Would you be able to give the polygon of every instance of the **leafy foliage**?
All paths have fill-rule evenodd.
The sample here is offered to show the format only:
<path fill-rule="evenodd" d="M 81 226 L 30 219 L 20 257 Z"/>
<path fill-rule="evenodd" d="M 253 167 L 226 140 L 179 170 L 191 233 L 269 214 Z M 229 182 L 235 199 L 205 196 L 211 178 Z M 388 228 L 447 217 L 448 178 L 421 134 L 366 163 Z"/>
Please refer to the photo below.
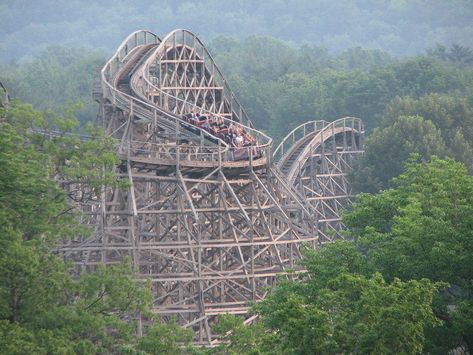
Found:
<path fill-rule="evenodd" d="M 447 149 L 440 132 L 431 121 L 427 121 L 419 116 L 399 116 L 393 124 L 385 128 L 381 128 L 375 129 L 366 142 L 366 154 L 358 161 L 355 169 L 352 173 L 352 179 L 355 189 L 363 191 L 373 192 L 387 188 L 391 178 L 400 174 L 403 170 L 404 161 L 413 153 L 418 153 L 422 159 L 429 159 L 432 155 L 445 156 Z"/>
<path fill-rule="evenodd" d="M 473 261 L 472 235 L 473 177 L 468 175 L 465 167 L 451 160 L 443 160 L 433 157 L 430 163 L 417 164 L 412 161 L 408 164 L 404 173 L 394 180 L 396 188 L 385 191 L 376 196 L 364 194 L 360 196 L 351 213 L 346 216 L 345 221 L 352 231 L 359 247 L 367 256 L 367 269 L 380 271 L 389 281 L 399 277 L 405 280 L 427 278 L 434 281 L 448 282 L 451 287 L 440 295 L 436 305 L 436 314 L 446 321 L 446 325 L 434 333 L 444 333 L 445 338 L 433 336 L 429 340 L 429 347 L 445 352 L 465 341 L 469 349 L 473 346 L 471 328 L 466 320 L 471 313 L 473 276 Z"/>
<path fill-rule="evenodd" d="M 88 198 L 94 198 L 94 188 L 101 185 L 118 183 L 104 172 L 113 165 L 115 157 L 110 156 L 112 142 L 106 139 L 97 131 L 93 138 L 84 142 L 75 135 L 66 134 L 69 128 L 76 127 L 79 123 L 72 117 L 73 109 L 69 107 L 60 115 L 49 112 L 38 112 L 30 106 L 14 100 L 8 110 L 2 109 L 0 127 L 0 232 L 0 349 L 10 354 L 36 353 L 41 354 L 86 354 L 126 352 L 136 354 L 164 352 L 180 353 L 179 344 L 188 344 L 193 335 L 190 331 L 178 330 L 175 324 L 168 327 L 157 322 L 151 326 L 147 335 L 138 341 L 135 335 L 135 319 L 141 314 L 148 316 L 150 307 L 151 296 L 149 283 L 134 279 L 130 261 L 111 267 L 99 266 L 88 273 L 80 274 L 50 250 L 59 238 L 67 238 L 84 232 L 64 190 L 60 188 L 55 180 L 58 173 L 63 178 L 79 180 L 91 194 Z M 163 343 L 160 338 L 166 334 L 174 334 Z M 51 136 L 51 128 L 58 128 L 57 135 Z"/>
<path fill-rule="evenodd" d="M 213 327 L 213 331 L 220 335 L 222 342 L 215 350 L 210 351 L 210 353 L 235 355 L 240 354 L 259 355 L 280 354 L 283 350 L 283 344 L 280 337 L 276 334 L 268 331 L 261 322 L 256 322 L 250 326 L 244 324 L 243 319 L 237 316 L 229 315 L 220 316 L 217 324 Z"/>
<path fill-rule="evenodd" d="M 473 139 L 473 108 L 467 99 L 438 94 L 431 94 L 416 99 L 409 97 L 397 97 L 387 106 L 381 127 L 375 129 L 366 142 L 366 153 L 358 162 L 352 174 L 352 180 L 358 191 L 373 192 L 388 188 L 390 179 L 402 173 L 404 163 L 411 153 L 418 153 L 423 160 L 428 160 L 432 155 L 452 157 L 466 165 L 469 171 L 473 172 L 473 147 L 470 143 Z"/>
<path fill-rule="evenodd" d="M 368 132 L 381 125 L 385 110 L 395 98 L 409 96 L 416 100 L 433 93 L 441 94 L 446 97 L 452 95 L 465 97 L 466 102 L 471 97 L 472 75 L 471 66 L 457 67 L 432 57 L 422 56 L 402 60 L 393 58 L 383 52 L 358 48 L 349 49 L 336 56 L 330 55 L 322 48 L 308 45 L 298 48 L 290 47 L 286 43 L 265 37 L 251 37 L 241 42 L 221 36 L 210 44 L 217 63 L 221 66 L 245 107 L 258 127 L 265 129 L 275 138 L 281 138 L 293 127 L 308 120 L 319 119 L 331 120 L 344 116 L 357 116 L 363 119 Z M 420 114 L 407 112 L 403 115 L 415 116 Z"/>
<path fill-rule="evenodd" d="M 388 284 L 378 272 L 368 277 L 362 274 L 365 270 L 363 256 L 354 246 L 346 242 L 337 242 L 317 252 L 308 252 L 304 261 L 309 273 L 297 282 L 280 282 L 275 290 L 263 301 L 254 307 L 254 311 L 260 316 L 260 322 L 244 328 L 238 320 L 220 319 L 224 325 L 234 322 L 229 344 L 222 347 L 230 354 L 324 354 L 353 353 L 357 354 L 374 353 L 422 353 L 425 337 L 425 328 L 441 324 L 434 315 L 431 307 L 433 298 L 441 284 L 436 284 L 427 279 L 404 282 L 396 278 Z"/>
<path fill-rule="evenodd" d="M 105 62 L 106 55 L 103 51 L 82 48 L 72 49 L 56 46 L 45 48 L 39 55 L 20 65 L 14 63 L 9 65 L 0 63 L 0 71 L 2 79 L 13 96 L 30 103 L 37 109 L 59 111 L 61 107 L 70 103 L 79 101 L 83 103 L 81 107 L 77 108 L 76 113 L 81 122 L 91 121 L 96 115 L 98 106 L 92 99 L 92 93 L 94 77 Z"/>

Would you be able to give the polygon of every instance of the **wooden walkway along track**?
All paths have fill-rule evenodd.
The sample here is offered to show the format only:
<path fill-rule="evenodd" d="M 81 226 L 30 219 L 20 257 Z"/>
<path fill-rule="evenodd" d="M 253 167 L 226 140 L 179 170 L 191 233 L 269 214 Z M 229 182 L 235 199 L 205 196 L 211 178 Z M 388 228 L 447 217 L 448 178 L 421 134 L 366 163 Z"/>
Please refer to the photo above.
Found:
<path fill-rule="evenodd" d="M 191 31 L 175 30 L 162 39 L 148 31 L 137 31 L 126 38 L 101 71 L 100 123 L 108 135 L 117 139 L 116 153 L 122 162 L 115 169 L 117 178 L 126 182 L 126 187 L 103 187 L 99 196 L 80 207 L 84 210 L 84 223 L 94 228 L 95 234 L 62 242 L 59 248 L 69 260 L 74 261 L 78 271 L 95 269 L 99 264 L 115 264 L 128 257 L 133 261 L 138 278 L 151 280 L 153 293 L 153 309 L 165 320 L 175 316 L 179 323 L 196 331 L 196 343 L 211 345 L 217 341 L 210 329 L 217 315 L 224 313 L 247 314 L 248 304 L 262 300 L 279 275 L 289 268 L 300 272 L 301 245 L 310 245 L 315 248 L 332 238 L 322 228 L 337 215 L 342 199 L 333 197 L 342 193 L 350 195 L 344 176 L 352 157 L 362 150 L 362 126 L 360 120 L 347 118 L 337 123 L 312 123 L 292 132 L 292 138 L 287 138 L 273 154 L 272 139 L 256 129 L 202 42 Z M 206 114 L 221 116 L 226 124 L 239 127 L 255 139 L 255 144 L 237 149 L 223 139 L 185 121 L 182 116 L 196 107 Z M 146 320 L 138 315 L 139 327 L 146 326 Z"/>

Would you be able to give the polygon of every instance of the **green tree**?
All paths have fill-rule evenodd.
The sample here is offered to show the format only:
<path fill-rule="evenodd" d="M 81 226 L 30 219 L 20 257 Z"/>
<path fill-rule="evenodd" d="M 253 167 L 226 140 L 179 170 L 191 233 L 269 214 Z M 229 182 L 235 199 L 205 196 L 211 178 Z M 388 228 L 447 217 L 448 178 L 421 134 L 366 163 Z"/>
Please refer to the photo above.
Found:
<path fill-rule="evenodd" d="M 373 192 L 388 188 L 390 179 L 402 173 L 405 160 L 413 153 L 418 153 L 422 159 L 428 159 L 433 155 L 445 156 L 447 149 L 439 131 L 431 121 L 428 121 L 419 116 L 399 116 L 391 125 L 384 128 L 375 129 L 366 142 L 365 154 L 357 161 L 355 168 L 351 174 L 351 179 L 356 190 Z"/>
<path fill-rule="evenodd" d="M 450 156 L 466 165 L 469 171 L 473 172 L 473 147 L 471 143 L 473 139 L 473 109 L 469 102 L 466 98 L 452 96 L 441 94 L 431 94 L 417 99 L 410 97 L 395 97 L 386 109 L 382 125 L 369 136 L 366 142 L 366 153 L 355 166 L 352 176 L 356 188 L 360 191 L 374 192 L 388 187 L 390 179 L 399 174 L 405 161 L 410 153 L 419 153 L 422 159 L 426 160 L 433 154 L 440 156 Z M 417 116 L 417 120 L 410 117 Z"/>
<path fill-rule="evenodd" d="M 98 75 L 98 70 L 105 61 L 105 54 L 99 50 L 80 48 L 74 49 L 56 46 L 45 48 L 33 58 L 19 65 L 13 64 L 0 64 L 0 70 L 2 77 L 12 96 L 33 104 L 35 108 L 40 110 L 51 109 L 57 112 L 63 106 L 71 102 L 82 102 L 83 104 L 76 112 L 77 117 L 84 123 L 95 117 L 98 107 L 92 98 L 94 75 Z"/>
<path fill-rule="evenodd" d="M 443 139 L 448 149 L 448 154 L 468 167 L 471 173 L 473 170 L 473 158 L 471 141 L 473 141 L 473 108 L 466 98 L 439 94 L 431 94 L 418 99 L 414 99 L 409 97 L 397 97 L 387 106 L 385 116 L 383 123 L 383 127 L 392 124 L 399 116 L 406 115 L 418 115 L 432 122 L 439 129 Z"/>
<path fill-rule="evenodd" d="M 218 322 L 212 329 L 219 335 L 222 342 L 217 348 L 209 353 L 235 355 L 239 354 L 252 355 L 262 355 L 279 354 L 283 352 L 283 344 L 280 337 L 276 334 L 267 330 L 263 323 L 256 321 L 250 325 L 245 325 L 242 318 L 237 316 L 227 314 L 219 317 Z"/>
<path fill-rule="evenodd" d="M 439 294 L 435 308 L 436 315 L 445 320 L 445 325 L 431 332 L 427 351 L 445 352 L 460 345 L 464 341 L 472 349 L 473 332 L 468 319 L 472 312 L 473 258 L 472 229 L 473 217 L 473 177 L 467 174 L 467 170 L 463 165 L 452 160 L 441 160 L 433 156 L 431 162 L 418 164 L 413 161 L 408 162 L 405 172 L 393 181 L 395 188 L 387 190 L 377 195 L 362 194 L 344 220 L 352 232 L 358 246 L 367 256 L 367 270 L 379 270 L 388 281 L 398 277 L 404 280 L 428 278 L 433 281 L 447 282 L 451 287 Z"/>
<path fill-rule="evenodd" d="M 448 59 L 454 62 L 465 63 L 473 63 L 473 52 L 470 48 L 462 46 L 458 44 L 454 43 L 451 47 L 448 55 Z"/>
<path fill-rule="evenodd" d="M 365 257 L 353 243 L 343 241 L 328 245 L 317 251 L 307 251 L 304 264 L 309 272 L 295 281 L 281 281 L 266 299 L 254 307 L 254 311 L 260 316 L 258 323 L 245 327 L 237 320 L 223 318 L 223 325 L 233 325 L 224 329 L 233 331 L 226 336 L 230 343 L 222 345 L 226 354 L 328 354 L 351 353 L 357 354 L 376 353 L 422 353 L 426 336 L 425 330 L 441 323 L 435 316 L 432 310 L 432 301 L 441 284 L 436 284 L 426 279 L 420 280 L 402 281 L 396 278 L 387 283 L 380 273 L 371 274 L 367 268 Z"/>
<path fill-rule="evenodd" d="M 161 324 L 159 319 L 156 319 L 153 325 L 147 328 L 145 336 L 138 339 L 136 349 L 146 354 L 199 354 L 200 350 L 193 347 L 191 343 L 194 337 L 194 332 L 190 329 L 184 328 L 177 324 L 175 318 L 166 324 Z"/>
<path fill-rule="evenodd" d="M 296 353 L 384 353 L 388 352 L 405 353 L 421 353 L 424 342 L 424 328 L 440 323 L 432 313 L 431 303 L 438 286 L 427 280 L 403 282 L 396 278 L 390 283 L 386 283 L 380 274 L 366 275 L 364 256 L 348 242 L 339 242 L 307 255 L 304 263 L 308 270 L 310 278 L 300 286 L 282 287 L 261 304 L 261 311 L 264 323 L 283 337 L 283 343 L 288 345 L 288 351 Z"/>
<path fill-rule="evenodd" d="M 69 128 L 77 126 L 78 122 L 72 118 L 72 107 L 59 114 L 36 111 L 30 106 L 13 101 L 9 109 L 1 109 L 0 136 L 0 189 L 0 348 L 10 354 L 36 353 L 41 354 L 85 354 L 129 352 L 146 354 L 150 348 L 139 349 L 145 342 L 159 344 L 160 333 L 152 326 L 146 336 L 139 341 L 135 335 L 135 320 L 140 313 L 148 316 L 151 299 L 149 283 L 134 279 L 132 266 L 130 262 L 108 267 L 101 266 L 82 274 L 51 251 L 58 239 L 86 233 L 85 227 L 80 226 L 77 214 L 68 202 L 68 194 L 56 184 L 55 178 L 59 172 L 64 179 L 82 183 L 92 199 L 97 186 L 117 183 L 112 176 L 102 172 L 113 166 L 114 158 L 108 153 L 111 142 L 97 132 L 93 138 L 83 142 L 76 135 L 66 134 Z M 166 344 L 150 353 L 176 348 L 177 342 L 189 343 L 189 331 L 179 333 L 172 327 L 175 337 L 168 339 Z M 54 136 L 50 136 L 50 128 L 61 129 Z"/>

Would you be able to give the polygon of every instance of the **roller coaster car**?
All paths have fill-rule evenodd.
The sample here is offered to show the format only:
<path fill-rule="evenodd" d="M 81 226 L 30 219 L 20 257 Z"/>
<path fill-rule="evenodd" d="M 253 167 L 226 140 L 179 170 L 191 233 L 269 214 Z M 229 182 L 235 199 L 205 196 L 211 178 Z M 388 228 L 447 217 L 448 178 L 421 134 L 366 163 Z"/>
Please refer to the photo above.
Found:
<path fill-rule="evenodd" d="M 252 151 L 251 155 L 253 159 L 261 158 L 261 151 L 257 147 L 249 146 L 245 147 L 237 148 L 233 150 L 233 161 L 250 160 L 250 148 Z M 185 129 L 195 134 L 200 135 L 202 129 L 200 126 L 206 122 L 193 123 L 187 122 L 187 117 L 183 117 L 184 122 L 180 122 L 180 126 Z M 206 139 L 211 141 L 217 145 L 219 141 L 218 137 L 214 136 L 210 133 L 206 135 Z"/>
<path fill-rule="evenodd" d="M 183 128 L 197 135 L 200 135 L 201 133 L 201 128 L 193 124 L 185 122 L 181 122 L 180 125 Z M 211 141 L 215 144 L 218 144 L 218 138 L 213 136 L 207 133 L 206 138 L 207 139 Z"/>

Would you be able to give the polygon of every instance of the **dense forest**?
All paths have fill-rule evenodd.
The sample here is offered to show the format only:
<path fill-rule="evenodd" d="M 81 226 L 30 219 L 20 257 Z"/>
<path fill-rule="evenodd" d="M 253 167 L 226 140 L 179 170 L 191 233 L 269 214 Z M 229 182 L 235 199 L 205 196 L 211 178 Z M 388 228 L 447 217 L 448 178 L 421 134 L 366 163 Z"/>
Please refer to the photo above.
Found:
<path fill-rule="evenodd" d="M 285 2 L 271 1 L 256 5 L 249 1 L 238 7 L 225 2 L 163 2 L 156 11 L 159 26 L 169 27 L 169 13 L 182 19 L 183 27 L 192 27 L 213 39 L 208 43 L 213 56 L 256 125 L 278 140 L 299 123 L 314 119 L 332 120 L 346 115 L 363 118 L 367 131 L 366 152 L 355 165 L 351 179 L 359 195 L 344 217 L 348 238 L 315 251 L 307 249 L 304 261 L 307 272 L 281 281 L 266 300 L 252 307 L 259 320 L 249 327 L 238 317 L 222 316 L 214 330 L 227 340 L 214 350 L 191 347 L 192 333 L 173 324 L 163 325 L 151 315 L 149 285 L 132 279 L 133 267 L 127 262 L 115 268 L 99 268 L 95 273 L 76 275 L 73 267 L 50 252 L 57 240 L 84 233 L 68 203 L 67 195 L 54 178 L 59 175 L 86 182 L 92 191 L 102 184 L 119 184 L 112 175 L 101 173 L 116 163 L 111 147 L 113 143 L 92 125 L 98 108 L 91 98 L 94 76 L 103 64 L 112 45 L 129 32 L 127 26 L 155 24 L 156 18 L 147 18 L 149 4 L 139 1 L 132 5 L 91 2 L 86 24 L 73 16 L 79 2 L 64 2 L 57 13 L 35 4 L 25 7 L 20 0 L 0 4 L 0 25 L 7 29 L 0 43 L 0 78 L 14 100 L 0 104 L 0 350 L 7 354 L 103 354 L 313 354 L 420 353 L 443 354 L 460 347 L 473 351 L 473 116 L 473 66 L 471 4 L 467 1 L 427 1 Z M 309 15 L 323 10 L 327 15 L 340 11 L 350 30 L 337 33 L 340 23 L 320 23 L 320 34 Z M 137 313 L 149 318 L 149 325 L 143 337 L 134 337 Z M 53 37 L 69 39 L 60 46 L 47 47 Z M 75 133 L 86 132 L 97 139 L 82 142 Z M 49 139 L 44 133 L 53 128 L 65 134 Z M 406 32 L 393 30 L 401 20 L 408 24 Z M 108 22 L 98 26 L 99 12 L 107 13 Z M 11 21 L 21 10 L 24 21 L 17 24 Z M 43 16 L 50 20 L 38 25 L 31 19 Z M 284 11 L 294 2 L 301 13 Z M 210 17 L 226 8 L 228 17 Z M 303 26 L 309 22 L 316 29 L 306 33 Z M 233 36 L 235 28 L 244 28 L 240 38 Z M 265 10 L 248 17 L 254 6 Z M 379 20 L 366 21 L 378 12 Z M 245 36 L 256 31 L 266 36 Z M 417 53 L 406 58 L 394 55 Z M 210 9 L 207 15 L 195 9 Z M 82 45 L 106 48 L 91 49 Z"/>
<path fill-rule="evenodd" d="M 470 0 L 337 0 L 270 0 L 264 1 L 240 0 L 236 1 L 196 0 L 127 1 L 93 0 L 86 3 L 80 0 L 61 1 L 55 0 L 28 1 L 24 0 L 5 0 L 0 3 L 0 61 L 17 60 L 34 55 L 52 44 L 64 45 L 69 47 L 86 46 L 105 49 L 110 53 L 124 37 L 135 30 L 146 28 L 160 35 L 176 28 L 190 29 L 197 33 L 207 42 L 220 35 L 244 38 L 254 34 L 271 36 L 298 44 L 316 43 L 334 51 L 360 46 L 371 49 L 380 49 L 396 55 L 408 55 L 417 54 L 439 43 L 449 46 L 455 43 L 473 48 L 473 7 Z"/>

